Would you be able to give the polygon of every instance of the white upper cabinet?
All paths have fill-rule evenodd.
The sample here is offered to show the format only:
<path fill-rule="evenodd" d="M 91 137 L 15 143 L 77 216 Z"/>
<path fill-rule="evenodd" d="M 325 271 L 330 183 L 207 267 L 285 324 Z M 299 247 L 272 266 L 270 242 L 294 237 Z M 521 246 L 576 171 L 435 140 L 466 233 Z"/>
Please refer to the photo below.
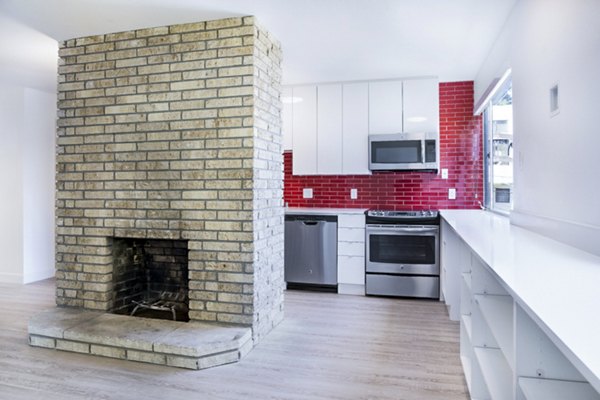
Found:
<path fill-rule="evenodd" d="M 379 81 L 369 83 L 369 100 L 368 104 L 369 122 L 369 134 L 390 134 L 403 132 L 402 119 L 403 107 L 402 81 Z"/>
<path fill-rule="evenodd" d="M 282 90 L 282 125 L 283 147 L 283 151 L 292 150 L 292 146 L 293 140 L 292 141 L 293 129 L 293 87 L 283 87 Z"/>
<path fill-rule="evenodd" d="M 282 117 L 283 121 L 284 150 L 293 149 L 293 175 L 338 174 L 370 174 L 368 167 L 368 134 L 391 134 L 405 132 L 439 132 L 439 95 L 438 80 L 433 78 L 429 79 L 416 79 L 313 85 L 289 87 L 283 88 L 282 97 L 287 100 L 283 105 Z"/>
<path fill-rule="evenodd" d="M 439 86 L 438 79 L 434 78 L 422 79 L 406 80 L 403 82 L 404 118 L 404 132 L 412 133 L 423 132 L 438 132 L 439 128 Z"/>
<path fill-rule="evenodd" d="M 329 84 L 317 86 L 317 174 L 340 174 L 342 171 L 342 84 Z"/>
<path fill-rule="evenodd" d="M 343 106 L 342 117 L 343 115 L 342 170 L 342 174 L 370 174 L 368 167 L 368 144 L 369 122 L 368 104 L 369 100 L 369 87 L 368 83 L 343 84 Z"/>
<path fill-rule="evenodd" d="M 317 173 L 317 87 L 313 85 L 309 86 L 298 86 L 293 88 L 293 95 L 295 102 L 293 105 L 292 122 L 293 136 L 293 175 L 313 175 Z"/>

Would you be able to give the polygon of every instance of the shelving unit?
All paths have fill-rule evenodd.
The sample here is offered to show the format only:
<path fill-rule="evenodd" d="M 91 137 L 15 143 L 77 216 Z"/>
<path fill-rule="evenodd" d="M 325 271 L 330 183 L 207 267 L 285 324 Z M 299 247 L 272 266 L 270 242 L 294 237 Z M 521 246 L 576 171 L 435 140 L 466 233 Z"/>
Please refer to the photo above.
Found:
<path fill-rule="evenodd" d="M 502 295 L 474 295 L 475 301 L 479 308 L 483 317 L 496 341 L 503 352 L 509 364 L 514 368 L 513 317 L 513 301 L 510 296 Z"/>
<path fill-rule="evenodd" d="M 526 400 L 562 400 L 566 399 L 571 400 L 599 400 L 600 396 L 589 383 L 543 379 L 529 378 L 521 377 L 518 381 L 519 386 L 523 392 Z"/>
<path fill-rule="evenodd" d="M 453 260 L 441 260 L 458 274 L 460 285 L 460 355 L 467 384 L 472 399 L 505 400 L 600 400 L 600 394 L 584 377 L 558 346 L 523 305 L 517 302 L 510 293 L 509 288 L 470 246 L 458 234 L 450 224 L 442 223 L 442 234 L 447 243 L 458 247 L 454 249 L 446 249 L 445 255 Z"/>
<path fill-rule="evenodd" d="M 492 348 L 481 348 L 477 347 L 473 350 L 479 363 L 484 380 L 490 394 L 492 400 L 509 400 L 513 398 L 512 393 L 512 371 L 509 367 L 501 350 Z"/>

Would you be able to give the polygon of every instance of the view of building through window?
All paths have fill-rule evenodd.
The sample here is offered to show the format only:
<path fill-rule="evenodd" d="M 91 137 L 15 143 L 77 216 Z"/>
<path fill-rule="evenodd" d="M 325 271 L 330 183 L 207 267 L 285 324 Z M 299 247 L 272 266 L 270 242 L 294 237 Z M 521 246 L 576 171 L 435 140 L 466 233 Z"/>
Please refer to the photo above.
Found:
<path fill-rule="evenodd" d="M 513 177 L 513 126 L 512 103 L 512 86 L 509 80 L 492 100 L 486 111 L 485 137 L 486 141 L 486 203 L 489 208 L 504 212 L 510 212 L 512 205 Z"/>

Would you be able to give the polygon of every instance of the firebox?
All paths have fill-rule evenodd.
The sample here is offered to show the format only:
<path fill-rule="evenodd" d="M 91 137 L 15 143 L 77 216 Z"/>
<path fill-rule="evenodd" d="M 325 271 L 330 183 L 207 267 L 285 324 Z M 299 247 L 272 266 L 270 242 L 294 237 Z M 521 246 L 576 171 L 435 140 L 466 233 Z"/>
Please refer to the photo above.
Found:
<path fill-rule="evenodd" d="M 188 321 L 188 243 L 184 240 L 172 240 L 113 238 L 113 305 L 112 312 L 119 314 L 128 314 L 134 316 L 182 321 Z"/>

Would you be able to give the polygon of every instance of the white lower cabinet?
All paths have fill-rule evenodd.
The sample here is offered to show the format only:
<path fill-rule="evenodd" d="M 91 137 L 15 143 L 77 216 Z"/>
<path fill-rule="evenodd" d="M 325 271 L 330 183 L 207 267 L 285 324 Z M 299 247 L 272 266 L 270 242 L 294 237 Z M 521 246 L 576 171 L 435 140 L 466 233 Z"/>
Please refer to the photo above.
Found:
<path fill-rule="evenodd" d="M 491 270 L 457 234 L 448 224 L 442 224 L 442 234 L 447 246 L 450 242 L 456 248 L 442 252 L 442 263 L 460 276 L 460 356 L 471 399 L 506 400 L 600 400 L 600 395 L 586 380 L 537 323 L 511 295 Z M 457 307 L 456 301 L 452 306 Z"/>
<path fill-rule="evenodd" d="M 365 291 L 364 287 L 365 281 L 365 217 L 363 213 L 357 214 L 338 214 L 338 292 L 342 294 L 347 294 L 364 295 Z"/>

